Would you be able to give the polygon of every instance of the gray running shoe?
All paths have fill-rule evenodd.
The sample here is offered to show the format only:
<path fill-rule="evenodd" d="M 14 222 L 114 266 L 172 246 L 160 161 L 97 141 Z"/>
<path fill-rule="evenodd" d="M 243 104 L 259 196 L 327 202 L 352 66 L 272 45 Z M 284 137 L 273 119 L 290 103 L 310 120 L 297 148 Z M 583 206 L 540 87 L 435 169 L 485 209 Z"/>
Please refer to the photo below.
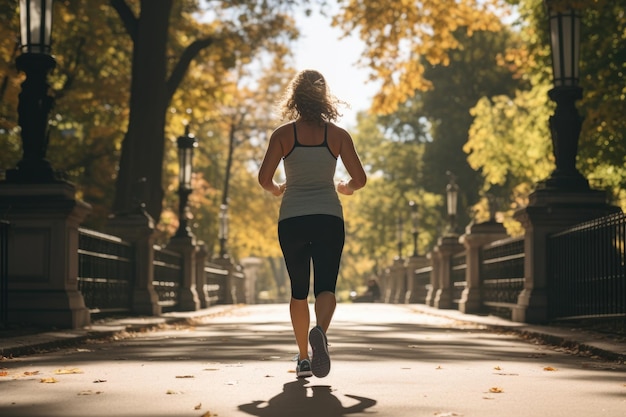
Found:
<path fill-rule="evenodd" d="M 319 378 L 322 378 L 328 375 L 330 371 L 331 362 L 328 350 L 328 344 L 326 336 L 320 326 L 316 326 L 309 332 L 309 340 L 312 350 L 311 370 L 313 375 Z"/>
<path fill-rule="evenodd" d="M 309 359 L 300 360 L 299 359 L 296 368 L 296 374 L 298 378 L 302 378 L 311 377 L 312 375 L 311 367 L 311 363 Z"/>

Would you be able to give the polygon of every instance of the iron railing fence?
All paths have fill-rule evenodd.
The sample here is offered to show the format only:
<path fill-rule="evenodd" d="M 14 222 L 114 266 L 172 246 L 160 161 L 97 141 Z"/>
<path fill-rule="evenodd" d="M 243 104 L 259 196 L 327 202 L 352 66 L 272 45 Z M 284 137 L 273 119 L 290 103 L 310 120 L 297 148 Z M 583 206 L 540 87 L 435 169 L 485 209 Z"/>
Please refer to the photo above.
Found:
<path fill-rule="evenodd" d="M 159 304 L 164 311 L 174 311 L 178 305 L 179 299 L 180 287 L 182 283 L 182 254 L 154 245 L 154 262 L 153 260 L 154 273 L 153 286 L 158 296 Z"/>
<path fill-rule="evenodd" d="M 461 299 L 463 291 L 466 287 L 466 272 L 467 268 L 466 257 L 466 251 L 462 251 L 454 254 L 451 260 L 451 282 L 450 282 L 452 294 L 452 299 L 454 304 L 458 305 Z"/>
<path fill-rule="evenodd" d="M 626 215 L 621 212 L 580 224 L 548 237 L 549 276 L 548 295 L 548 314 L 551 319 L 567 319 L 605 317 L 619 317 L 626 318 L 626 274 L 625 269 L 626 247 Z"/>
<path fill-rule="evenodd" d="M 524 287 L 524 237 L 520 236 L 496 241 L 486 245 L 480 249 L 480 264 L 481 296 L 484 308 L 489 313 L 505 318 L 510 319 L 514 308 L 517 303 L 518 296 Z"/>
<path fill-rule="evenodd" d="M 207 263 L 204 268 L 204 280 L 201 288 L 200 289 L 202 294 L 207 301 L 207 305 L 225 304 L 227 299 L 227 287 L 226 283 L 228 277 L 229 271 L 215 264 Z"/>
<path fill-rule="evenodd" d="M 8 317 L 8 261 L 9 263 L 8 250 L 9 222 L 0 219 L 0 324 L 7 323 Z"/>
<path fill-rule="evenodd" d="M 92 313 L 119 313 L 131 311 L 134 265 L 134 251 L 132 245 L 115 236 L 109 235 L 86 229 L 79 228 L 79 242 L 78 257 L 79 261 L 78 282 L 78 287 L 83 296 L 86 305 Z"/>

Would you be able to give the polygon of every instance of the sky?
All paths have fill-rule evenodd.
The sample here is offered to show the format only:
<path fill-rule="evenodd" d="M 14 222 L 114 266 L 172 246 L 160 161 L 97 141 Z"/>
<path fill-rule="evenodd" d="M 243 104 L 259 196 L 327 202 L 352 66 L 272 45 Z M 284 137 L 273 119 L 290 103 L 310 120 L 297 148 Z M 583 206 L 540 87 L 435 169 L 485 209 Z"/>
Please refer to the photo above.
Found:
<path fill-rule="evenodd" d="M 337 124 L 347 127 L 355 127 L 357 112 L 369 109 L 372 97 L 377 90 L 377 86 L 369 80 L 367 71 L 356 64 L 363 49 L 363 43 L 355 36 L 339 40 L 341 33 L 339 29 L 331 27 L 330 18 L 321 16 L 316 12 L 310 16 L 298 15 L 296 19 L 301 35 L 295 54 L 295 62 L 296 70 L 313 69 L 320 71 L 324 76 L 331 91 L 336 97 L 350 104 L 350 109 L 344 107 L 340 109 L 343 116 Z"/>

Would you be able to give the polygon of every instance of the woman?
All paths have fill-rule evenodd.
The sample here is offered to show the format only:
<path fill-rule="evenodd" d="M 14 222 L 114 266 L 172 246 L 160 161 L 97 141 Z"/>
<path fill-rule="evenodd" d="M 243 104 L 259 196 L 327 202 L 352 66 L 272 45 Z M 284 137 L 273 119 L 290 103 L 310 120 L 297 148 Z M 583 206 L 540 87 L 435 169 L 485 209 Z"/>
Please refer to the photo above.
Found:
<path fill-rule="evenodd" d="M 304 70 L 295 76 L 288 88 L 281 106 L 282 117 L 291 121 L 278 127 L 272 134 L 258 177 L 260 185 L 275 196 L 283 195 L 278 220 L 278 234 L 291 284 L 290 316 L 299 352 L 296 373 L 298 377 L 324 377 L 330 372 L 330 359 L 328 351 L 326 334 L 336 307 L 335 291 L 340 261 L 345 238 L 342 206 L 336 192 L 349 195 L 366 185 L 366 176 L 349 132 L 332 123 L 340 116 L 336 107 L 340 102 L 331 95 L 322 74 L 313 70 Z M 309 332 L 310 316 L 307 298 L 309 293 L 311 260 L 313 264 L 316 326 Z M 342 161 L 351 179 L 339 181 L 335 189 L 334 178 L 338 156 Z M 282 158 L 284 162 L 286 182 L 279 184 L 272 179 Z M 308 356 L 308 342 L 312 349 L 312 359 Z"/>

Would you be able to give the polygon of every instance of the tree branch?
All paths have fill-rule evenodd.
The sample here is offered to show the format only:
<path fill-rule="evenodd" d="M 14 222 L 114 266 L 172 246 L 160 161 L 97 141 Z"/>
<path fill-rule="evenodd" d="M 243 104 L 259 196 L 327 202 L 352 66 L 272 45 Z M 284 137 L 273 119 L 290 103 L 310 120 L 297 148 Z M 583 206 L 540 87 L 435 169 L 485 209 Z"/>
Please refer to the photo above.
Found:
<path fill-rule="evenodd" d="M 129 7 L 125 0 L 110 0 L 111 5 L 117 12 L 127 32 L 135 44 L 137 35 L 137 24 L 138 20 Z"/>
<path fill-rule="evenodd" d="M 197 40 L 192 43 L 185 49 L 167 81 L 166 87 L 168 103 L 170 101 L 173 95 L 180 84 L 192 60 L 196 57 L 199 52 L 214 43 L 215 38 L 211 37 Z"/>

